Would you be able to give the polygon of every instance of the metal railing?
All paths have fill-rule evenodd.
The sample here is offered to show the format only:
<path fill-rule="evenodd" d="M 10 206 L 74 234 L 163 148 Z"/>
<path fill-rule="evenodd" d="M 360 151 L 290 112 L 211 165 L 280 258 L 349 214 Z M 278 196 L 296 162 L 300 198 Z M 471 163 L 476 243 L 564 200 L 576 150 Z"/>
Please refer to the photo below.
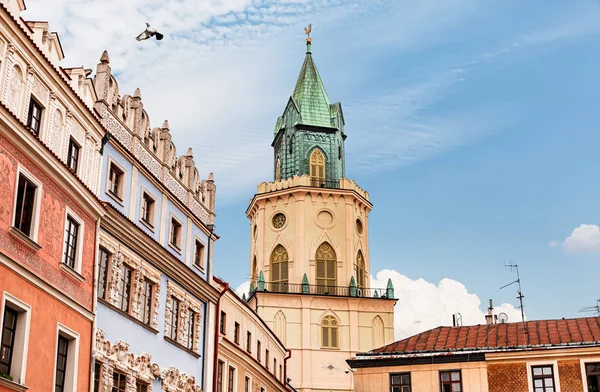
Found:
<path fill-rule="evenodd" d="M 275 293 L 296 294 L 319 295 L 327 296 L 350 297 L 375 298 L 388 299 L 388 289 L 366 288 L 361 288 L 350 286 L 337 286 L 321 285 L 301 284 L 264 282 L 263 288 L 260 281 L 258 285 L 250 294 L 251 296 L 256 292 L 268 292 Z M 392 298 L 393 294 L 389 297 Z"/>
<path fill-rule="evenodd" d="M 311 178 L 310 181 L 312 187 L 328 188 L 339 189 L 340 187 L 340 181 L 338 180 L 321 179 L 315 178 Z"/>

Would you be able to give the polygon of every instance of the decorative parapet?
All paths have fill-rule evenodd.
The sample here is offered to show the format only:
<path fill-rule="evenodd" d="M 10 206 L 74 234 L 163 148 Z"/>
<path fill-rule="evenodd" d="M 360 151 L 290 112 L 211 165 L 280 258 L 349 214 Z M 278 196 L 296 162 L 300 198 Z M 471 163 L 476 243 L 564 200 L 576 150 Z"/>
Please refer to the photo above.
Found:
<path fill-rule="evenodd" d="M 257 194 L 267 193 L 291 188 L 300 186 L 315 187 L 311 180 L 310 176 L 305 174 L 301 176 L 295 175 L 291 178 L 279 180 L 280 181 L 264 182 L 260 183 L 257 187 Z M 325 185 L 324 188 L 338 189 L 353 190 L 367 200 L 369 200 L 369 193 L 357 185 L 355 181 L 343 177 L 339 182 L 336 182 L 330 186 Z"/>
<path fill-rule="evenodd" d="M 196 385 L 195 377 L 181 372 L 176 367 L 168 367 L 161 370 L 159 365 L 152 361 L 152 356 L 146 352 L 137 356 L 129 351 L 129 344 L 123 341 L 119 341 L 114 344 L 105 339 L 105 332 L 101 329 L 97 329 L 96 334 L 94 353 L 96 360 L 102 364 L 100 379 L 99 391 L 108 392 L 113 391 L 113 373 L 117 371 L 127 375 L 126 380 L 126 391 L 136 391 L 136 383 L 140 381 L 147 385 L 147 391 L 152 392 L 152 381 L 159 378 L 162 382 L 162 392 L 201 392 L 200 386 Z"/>
<path fill-rule="evenodd" d="M 138 88 L 132 96 L 128 95 L 120 96 L 118 84 L 111 71 L 108 55 L 105 51 L 100 59 L 93 82 L 98 100 L 95 105 L 96 110 L 100 116 L 102 125 L 108 129 L 118 142 L 122 145 L 172 194 L 187 207 L 191 214 L 207 225 L 214 223 L 214 215 L 216 188 L 212 172 L 207 179 L 200 179 L 199 172 L 195 165 L 191 148 L 183 155 L 177 156 L 176 148 L 172 140 L 168 121 L 164 121 L 161 127 L 151 128 L 149 116 L 143 107 L 141 94 Z"/>

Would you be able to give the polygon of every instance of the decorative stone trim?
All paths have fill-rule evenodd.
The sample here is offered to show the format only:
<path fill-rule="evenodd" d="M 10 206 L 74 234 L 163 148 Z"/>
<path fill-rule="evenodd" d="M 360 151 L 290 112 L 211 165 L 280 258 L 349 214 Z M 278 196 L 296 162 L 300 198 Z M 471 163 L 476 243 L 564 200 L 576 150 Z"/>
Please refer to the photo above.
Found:
<path fill-rule="evenodd" d="M 183 346 L 187 347 L 188 323 L 189 309 L 193 310 L 197 316 L 194 323 L 194 334 L 192 338 L 192 346 L 191 350 L 196 353 L 199 353 L 199 346 L 200 330 L 202 319 L 202 312 L 203 308 L 202 303 L 169 280 L 167 283 L 167 296 L 164 331 L 166 336 L 170 336 L 171 327 L 170 322 L 173 306 L 173 298 L 176 298 L 180 304 L 177 317 L 178 321 L 177 335 L 175 341 Z"/>
<path fill-rule="evenodd" d="M 108 250 L 112 255 L 109 260 L 107 290 L 108 294 L 106 300 L 112 305 L 118 307 L 118 299 L 120 287 L 119 283 L 121 278 L 121 269 L 124 263 L 134 270 L 131 304 L 132 304 L 130 312 L 132 317 L 143 323 L 143 311 L 142 296 L 143 284 L 146 279 L 153 283 L 150 327 L 155 330 L 158 330 L 158 314 L 160 299 L 160 283 L 162 274 L 155 268 L 125 247 L 121 247 L 116 241 L 101 234 L 100 237 L 100 246 Z"/>
<path fill-rule="evenodd" d="M 195 384 L 195 378 L 179 372 L 179 370 L 173 367 L 168 367 L 162 371 L 161 376 L 162 381 L 163 385 L 162 387 L 164 392 L 201 392 L 201 388 Z"/>

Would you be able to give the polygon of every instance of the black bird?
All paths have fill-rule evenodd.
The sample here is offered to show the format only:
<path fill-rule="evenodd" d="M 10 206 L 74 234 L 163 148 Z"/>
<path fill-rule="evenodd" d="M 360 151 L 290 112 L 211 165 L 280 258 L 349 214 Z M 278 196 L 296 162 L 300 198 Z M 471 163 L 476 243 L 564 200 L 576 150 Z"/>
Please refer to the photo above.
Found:
<path fill-rule="evenodd" d="M 151 28 L 149 24 L 147 22 L 146 25 L 146 29 L 139 35 L 135 39 L 139 41 L 148 39 L 154 36 L 155 36 L 156 40 L 162 40 L 164 35 L 160 33 L 155 30 L 155 29 Z"/>

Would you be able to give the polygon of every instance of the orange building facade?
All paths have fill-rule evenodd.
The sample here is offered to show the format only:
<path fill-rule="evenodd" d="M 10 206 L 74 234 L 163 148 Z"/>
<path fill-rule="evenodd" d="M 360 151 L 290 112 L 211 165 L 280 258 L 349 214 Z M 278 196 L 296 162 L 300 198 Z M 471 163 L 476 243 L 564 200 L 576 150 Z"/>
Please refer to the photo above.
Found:
<path fill-rule="evenodd" d="M 94 323 L 94 260 L 96 252 L 97 228 L 103 209 L 93 190 L 97 187 L 97 167 L 100 161 L 102 129 L 95 120 L 91 108 L 93 89 L 85 80 L 83 69 L 62 69 L 55 65 L 63 56 L 57 34 L 49 31 L 46 22 L 25 22 L 18 15 L 25 7 L 21 0 L 0 1 L 0 140 L 0 391 L 85 391 L 91 389 L 91 358 Z"/>

